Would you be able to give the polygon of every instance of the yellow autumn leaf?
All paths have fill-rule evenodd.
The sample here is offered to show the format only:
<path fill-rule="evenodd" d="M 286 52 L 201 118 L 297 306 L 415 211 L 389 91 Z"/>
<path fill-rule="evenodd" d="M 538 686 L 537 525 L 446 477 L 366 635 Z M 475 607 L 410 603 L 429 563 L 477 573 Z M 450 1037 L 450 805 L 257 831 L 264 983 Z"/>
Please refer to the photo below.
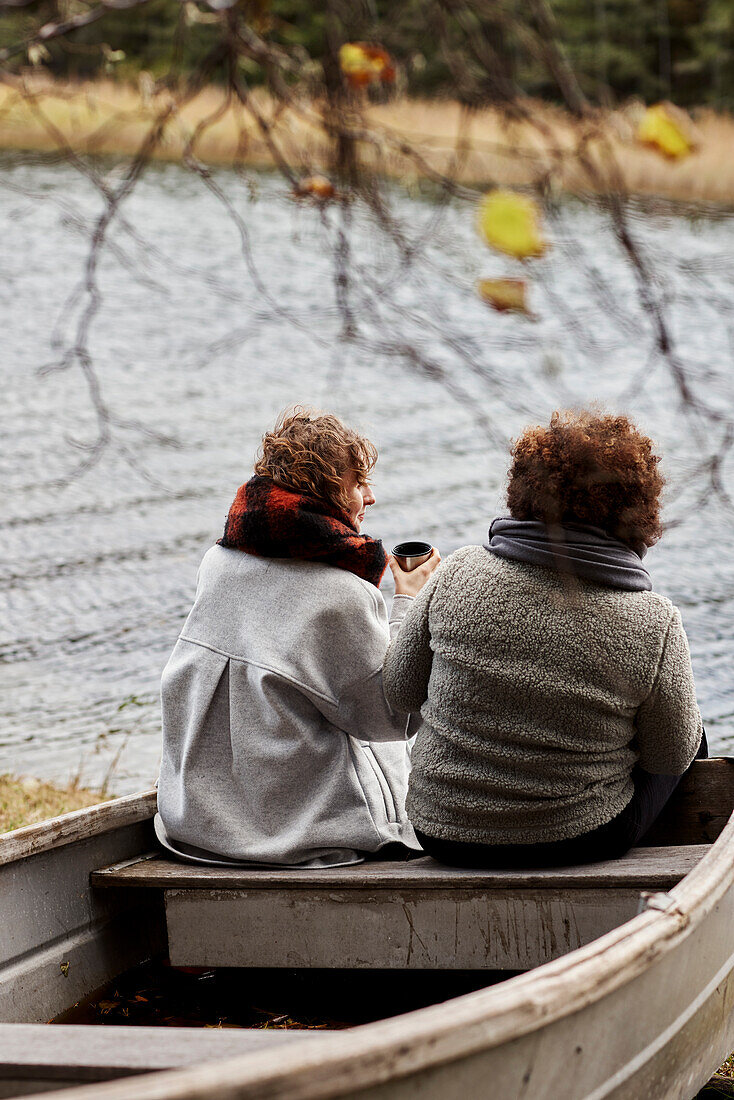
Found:
<path fill-rule="evenodd" d="M 350 43 L 345 43 L 340 47 L 339 54 L 340 67 L 345 74 L 360 70 L 364 67 L 365 61 L 363 50 L 358 44 Z"/>
<path fill-rule="evenodd" d="M 511 191 L 497 189 L 485 193 L 479 208 L 479 229 L 487 244 L 501 252 L 519 259 L 543 256 L 548 244 L 542 235 L 540 211 L 534 200 Z"/>
<path fill-rule="evenodd" d="M 482 300 L 500 312 L 518 312 L 528 316 L 532 316 L 527 303 L 527 285 L 525 280 L 510 278 L 494 278 L 492 279 L 480 279 L 477 283 L 477 289 Z"/>
<path fill-rule="evenodd" d="M 660 103 L 647 109 L 640 122 L 637 131 L 637 140 L 672 159 L 680 159 L 690 154 L 696 146 L 686 114 L 670 104 Z"/>

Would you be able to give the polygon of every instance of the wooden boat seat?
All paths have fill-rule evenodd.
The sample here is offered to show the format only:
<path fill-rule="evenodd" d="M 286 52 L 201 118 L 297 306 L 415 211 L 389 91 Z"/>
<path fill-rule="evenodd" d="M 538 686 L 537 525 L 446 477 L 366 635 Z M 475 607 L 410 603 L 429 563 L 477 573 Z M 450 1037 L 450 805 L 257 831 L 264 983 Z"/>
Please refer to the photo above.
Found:
<path fill-rule="evenodd" d="M 194 866 L 155 853 L 93 872 L 92 884 L 98 888 L 158 890 L 164 897 L 170 957 L 175 965 L 277 967 L 529 969 L 585 944 L 636 915 L 644 892 L 667 892 L 691 870 L 722 831 L 734 807 L 734 759 L 718 758 L 695 762 L 645 840 L 645 845 L 617 860 L 578 867 L 517 871 L 474 871 L 444 867 L 427 857 L 407 862 L 372 862 L 329 870 L 287 871 Z"/>
<path fill-rule="evenodd" d="M 581 946 L 637 914 L 642 891 L 665 892 L 682 879 L 708 851 L 708 844 L 637 848 L 621 859 L 576 867 L 530 870 L 469 870 L 446 867 L 427 857 L 405 862 L 369 862 L 353 866 L 307 871 L 194 866 L 152 854 L 93 872 L 92 885 L 98 888 L 155 889 L 163 892 L 170 954 L 173 965 L 266 967 L 423 968 L 526 970 Z"/>
<path fill-rule="evenodd" d="M 208 1062 L 217 1063 L 226 1059 L 305 1038 L 318 1042 L 327 1032 L 303 1031 L 227 1029 L 189 1027 L 74 1025 L 20 1024 L 0 1024 L 0 1098 L 59 1089 L 75 1084 L 102 1081 L 165 1069 L 179 1068 Z"/>

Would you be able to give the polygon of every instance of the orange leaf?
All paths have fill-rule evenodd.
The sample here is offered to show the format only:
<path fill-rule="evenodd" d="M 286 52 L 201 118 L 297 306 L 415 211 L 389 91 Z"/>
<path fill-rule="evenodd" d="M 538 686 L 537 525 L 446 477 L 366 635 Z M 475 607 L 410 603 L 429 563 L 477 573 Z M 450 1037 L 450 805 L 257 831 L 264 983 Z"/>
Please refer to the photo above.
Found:
<path fill-rule="evenodd" d="M 512 278 L 500 278 L 498 279 L 480 279 L 477 283 L 477 289 L 482 300 L 500 312 L 517 312 L 528 316 L 532 316 L 527 303 L 527 285 L 525 280 Z"/>
<path fill-rule="evenodd" d="M 315 175 L 300 180 L 295 190 L 296 197 L 311 197 L 320 201 L 324 201 L 336 197 L 336 189 L 329 179 L 323 176 Z"/>

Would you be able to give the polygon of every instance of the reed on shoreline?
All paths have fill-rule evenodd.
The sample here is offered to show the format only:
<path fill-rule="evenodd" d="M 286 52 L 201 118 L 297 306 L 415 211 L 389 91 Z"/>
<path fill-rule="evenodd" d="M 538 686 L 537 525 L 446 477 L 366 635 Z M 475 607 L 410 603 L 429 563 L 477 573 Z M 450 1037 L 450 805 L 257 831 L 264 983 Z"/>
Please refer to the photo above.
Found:
<path fill-rule="evenodd" d="M 82 788 L 73 783 L 66 786 L 61 786 L 33 778 L 2 774 L 0 778 L 0 834 L 28 825 L 37 823 L 53 817 L 107 800 L 112 796 L 106 793 Z"/>
<path fill-rule="evenodd" d="M 584 194 L 611 188 L 634 194 L 698 203 L 734 204 L 734 162 L 728 152 L 734 145 L 734 117 L 703 110 L 697 118 L 700 147 L 686 159 L 674 163 L 634 142 L 635 128 L 643 107 L 637 103 L 582 124 L 560 109 L 533 100 L 523 103 L 523 118 L 511 120 L 499 110 L 487 109 L 467 114 L 454 102 L 399 99 L 386 104 L 369 106 L 355 127 L 364 135 L 358 147 L 363 164 L 409 184 L 440 172 L 470 186 L 543 184 L 564 193 Z M 181 105 L 166 91 L 109 82 L 70 84 L 35 76 L 0 85 L 0 149 L 68 154 L 131 156 L 138 153 L 153 125 L 167 113 L 167 119 L 151 156 L 174 163 L 191 154 L 207 165 L 274 166 L 273 141 L 294 169 L 304 175 L 329 168 L 329 141 L 319 103 L 294 99 L 292 108 L 278 105 L 263 92 L 252 93 L 264 128 L 240 106 L 227 100 L 225 90 L 211 86 Z"/>

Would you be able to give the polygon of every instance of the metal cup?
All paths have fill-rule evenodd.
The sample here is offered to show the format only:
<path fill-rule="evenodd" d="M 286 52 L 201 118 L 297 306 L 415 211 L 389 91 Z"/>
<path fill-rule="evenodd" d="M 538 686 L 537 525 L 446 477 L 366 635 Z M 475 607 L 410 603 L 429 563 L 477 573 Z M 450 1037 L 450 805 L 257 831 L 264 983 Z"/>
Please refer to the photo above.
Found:
<path fill-rule="evenodd" d="M 428 560 L 433 551 L 432 545 L 426 542 L 418 541 L 408 541 L 396 545 L 392 550 L 392 554 L 402 571 L 410 572 Z"/>

